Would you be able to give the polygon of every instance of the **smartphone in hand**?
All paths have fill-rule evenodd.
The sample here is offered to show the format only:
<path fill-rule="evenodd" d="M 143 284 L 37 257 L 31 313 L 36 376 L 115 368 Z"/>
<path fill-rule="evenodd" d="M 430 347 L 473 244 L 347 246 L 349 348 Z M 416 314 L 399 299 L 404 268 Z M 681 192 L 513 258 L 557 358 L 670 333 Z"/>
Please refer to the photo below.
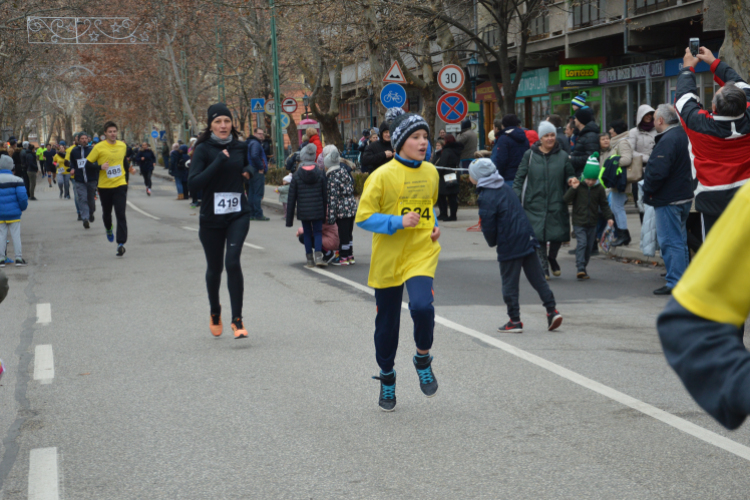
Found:
<path fill-rule="evenodd" d="M 700 44 L 700 39 L 698 38 L 690 38 L 689 42 L 689 46 L 691 54 L 695 57 L 699 54 Z"/>

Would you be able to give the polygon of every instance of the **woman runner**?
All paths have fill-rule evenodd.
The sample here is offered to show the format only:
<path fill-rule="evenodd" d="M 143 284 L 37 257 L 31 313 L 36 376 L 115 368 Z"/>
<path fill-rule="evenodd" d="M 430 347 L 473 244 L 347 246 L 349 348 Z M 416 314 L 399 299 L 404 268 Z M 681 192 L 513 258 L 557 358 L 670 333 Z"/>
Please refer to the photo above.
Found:
<path fill-rule="evenodd" d="M 219 292 L 223 267 L 226 262 L 227 277 L 232 313 L 231 327 L 237 340 L 247 338 L 248 334 L 243 324 L 242 317 L 244 282 L 240 261 L 242 248 L 249 229 L 250 207 L 244 192 L 244 181 L 251 177 L 246 145 L 238 139 L 238 133 L 233 126 L 231 113 L 224 103 L 216 103 L 208 109 L 208 125 L 197 140 L 189 172 L 189 188 L 191 192 L 204 191 L 204 202 L 200 209 L 200 225 L 199 236 L 205 252 L 207 263 L 206 281 L 210 306 L 210 332 L 218 338 L 223 330 Z"/>

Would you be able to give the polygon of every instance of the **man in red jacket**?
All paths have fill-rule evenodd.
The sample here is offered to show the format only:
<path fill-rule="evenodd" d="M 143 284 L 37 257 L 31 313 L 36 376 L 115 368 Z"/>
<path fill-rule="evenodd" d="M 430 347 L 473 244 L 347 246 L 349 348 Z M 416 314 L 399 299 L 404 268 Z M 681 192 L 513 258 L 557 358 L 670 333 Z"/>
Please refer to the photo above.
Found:
<path fill-rule="evenodd" d="M 675 107 L 690 141 L 690 151 L 693 161 L 693 175 L 698 181 L 695 207 L 702 214 L 704 237 L 719 218 L 739 188 L 750 180 L 750 111 L 747 106 L 750 95 L 750 86 L 729 66 L 715 57 L 708 49 L 701 47 L 696 58 L 687 48 L 683 62 L 683 69 L 677 79 Z M 715 80 L 721 87 L 714 95 L 711 111 L 703 109 L 699 101 L 694 69 L 701 60 L 709 65 Z"/>

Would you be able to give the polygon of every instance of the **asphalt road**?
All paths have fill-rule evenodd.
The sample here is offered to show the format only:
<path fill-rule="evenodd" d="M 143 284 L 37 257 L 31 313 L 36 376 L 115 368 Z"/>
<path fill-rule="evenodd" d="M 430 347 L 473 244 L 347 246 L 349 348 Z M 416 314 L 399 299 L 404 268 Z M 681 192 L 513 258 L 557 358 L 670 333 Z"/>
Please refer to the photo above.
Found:
<path fill-rule="evenodd" d="M 589 268 L 590 282 L 576 282 L 573 257 L 562 251 L 563 276 L 550 282 L 565 322 L 559 331 L 547 333 L 543 307 L 530 285 L 522 278 L 523 335 L 499 334 L 495 329 L 507 320 L 501 294 L 498 263 L 480 233 L 466 233 L 464 223 L 443 225 L 441 258 L 435 282 L 437 315 L 433 366 L 441 386 L 437 398 L 423 398 L 410 360 L 414 349 L 409 314 L 403 313 L 401 343 L 396 365 L 398 407 L 391 415 L 379 411 L 373 344 L 374 299 L 365 288 L 371 237 L 355 229 L 356 266 L 318 273 L 303 269 L 304 251 L 277 211 L 267 210 L 272 221 L 252 223 L 247 242 L 260 248 L 244 248 L 246 341 L 234 341 L 228 327 L 218 340 L 210 335 L 204 278 L 205 262 L 197 233 L 198 217 L 166 181 L 156 180 L 151 198 L 135 176 L 128 200 L 158 221 L 128 207 L 129 238 L 125 258 L 115 258 L 115 244 L 107 242 L 99 215 L 88 232 L 77 222 L 72 201 L 58 199 L 57 192 L 42 187 L 23 219 L 22 234 L 27 268 L 8 267 L 11 295 L 0 307 L 0 355 L 9 367 L 0 387 L 0 500 L 35 498 L 88 499 L 424 498 L 595 499 L 748 498 L 749 429 L 729 433 L 698 409 L 664 361 L 653 323 L 667 300 L 650 294 L 664 283 L 656 270 L 595 257 Z M 54 379 L 34 380 L 45 362 L 38 346 L 52 346 Z M 50 324 L 37 323 L 37 304 L 50 304 Z M 223 287 L 222 299 L 228 310 L 228 295 Z"/>

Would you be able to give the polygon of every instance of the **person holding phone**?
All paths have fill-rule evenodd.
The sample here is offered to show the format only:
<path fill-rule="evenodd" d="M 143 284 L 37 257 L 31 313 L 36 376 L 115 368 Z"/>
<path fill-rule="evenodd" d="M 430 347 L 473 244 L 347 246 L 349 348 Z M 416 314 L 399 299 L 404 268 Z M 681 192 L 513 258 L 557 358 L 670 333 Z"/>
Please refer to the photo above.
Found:
<path fill-rule="evenodd" d="M 190 167 L 188 179 L 190 191 L 202 190 L 204 203 L 200 206 L 199 235 L 207 261 L 206 282 L 210 307 L 210 331 L 217 338 L 223 331 L 219 293 L 223 269 L 226 261 L 227 279 L 232 315 L 231 325 L 235 339 L 245 339 L 249 335 L 244 326 L 242 313 L 243 307 L 244 283 L 240 259 L 245 239 L 249 230 L 251 207 L 244 190 L 244 183 L 253 176 L 247 153 L 247 145 L 238 139 L 238 133 L 233 125 L 231 113 L 225 103 L 216 103 L 208 109 L 207 127 L 197 139 Z"/>
<path fill-rule="evenodd" d="M 750 87 L 734 69 L 715 57 L 706 47 L 699 47 L 697 56 L 692 55 L 691 47 L 687 47 L 683 60 L 683 69 L 679 75 L 676 86 L 676 108 L 691 145 L 694 170 L 698 183 L 695 193 L 695 208 L 701 214 L 704 238 L 730 203 L 736 192 L 750 180 L 750 156 L 746 153 L 750 147 L 750 111 L 747 106 L 750 95 Z M 709 65 L 715 81 L 722 86 L 714 95 L 710 109 L 704 109 L 699 100 L 694 67 L 702 61 Z"/>

